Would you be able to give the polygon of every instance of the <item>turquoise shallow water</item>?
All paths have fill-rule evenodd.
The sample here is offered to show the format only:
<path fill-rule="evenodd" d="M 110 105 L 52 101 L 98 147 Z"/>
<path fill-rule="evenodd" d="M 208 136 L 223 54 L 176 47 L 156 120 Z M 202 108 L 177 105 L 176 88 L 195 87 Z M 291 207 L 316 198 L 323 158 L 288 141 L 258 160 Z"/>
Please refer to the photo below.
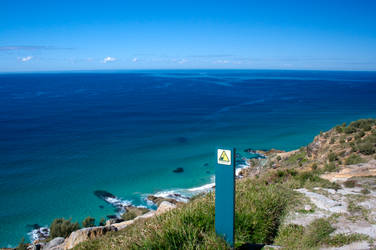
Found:
<path fill-rule="evenodd" d="M 144 199 L 146 195 L 158 192 L 196 187 L 211 182 L 214 171 L 214 150 L 217 145 L 235 146 L 243 157 L 245 148 L 265 149 L 276 148 L 287 150 L 295 149 L 310 142 L 316 134 L 337 124 L 361 118 L 376 117 L 376 73 L 366 72 L 278 71 L 202 71 L 158 71 L 136 72 L 40 74 L 0 74 L 0 246 L 14 245 L 31 230 L 31 224 L 47 225 L 58 216 L 80 221 L 89 215 L 98 219 L 115 214 L 114 207 L 94 195 L 94 190 L 105 190 L 136 205 L 148 205 Z M 178 167 L 184 168 L 184 172 L 177 174 L 172 171 Z"/>

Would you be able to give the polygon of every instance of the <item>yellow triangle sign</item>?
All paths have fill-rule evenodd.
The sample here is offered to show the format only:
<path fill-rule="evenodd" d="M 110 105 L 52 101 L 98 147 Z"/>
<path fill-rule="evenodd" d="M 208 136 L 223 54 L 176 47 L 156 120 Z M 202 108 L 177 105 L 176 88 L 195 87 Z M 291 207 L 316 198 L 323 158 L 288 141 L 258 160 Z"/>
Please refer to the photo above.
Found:
<path fill-rule="evenodd" d="M 222 151 L 222 153 L 219 159 L 220 161 L 229 162 L 230 162 L 229 158 L 228 157 L 225 152 L 226 151 Z"/>

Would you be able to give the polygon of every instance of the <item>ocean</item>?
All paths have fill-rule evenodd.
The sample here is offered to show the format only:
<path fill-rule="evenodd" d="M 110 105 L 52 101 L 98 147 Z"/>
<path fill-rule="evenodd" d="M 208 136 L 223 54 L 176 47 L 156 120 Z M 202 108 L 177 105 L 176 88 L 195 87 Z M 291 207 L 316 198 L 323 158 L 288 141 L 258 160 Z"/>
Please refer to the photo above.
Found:
<path fill-rule="evenodd" d="M 28 233 L 37 225 L 46 227 L 57 217 L 71 218 L 75 221 L 81 221 L 89 215 L 98 219 L 118 213 L 114 206 L 95 195 L 95 191 L 102 190 L 115 195 L 119 202 L 152 207 L 145 199 L 148 194 L 166 195 L 170 193 L 179 193 L 188 195 L 204 188 L 213 181 L 216 145 L 236 147 L 240 157 L 251 157 L 244 149 L 272 149 L 292 150 L 308 144 L 321 131 L 325 131 L 338 124 L 362 118 L 376 118 L 376 72 L 248 70 L 158 70 L 152 71 L 142 71 L 0 74 L 0 247 L 15 246 L 22 237 L 29 239 Z M 183 173 L 174 173 L 175 168 L 183 168 Z"/>

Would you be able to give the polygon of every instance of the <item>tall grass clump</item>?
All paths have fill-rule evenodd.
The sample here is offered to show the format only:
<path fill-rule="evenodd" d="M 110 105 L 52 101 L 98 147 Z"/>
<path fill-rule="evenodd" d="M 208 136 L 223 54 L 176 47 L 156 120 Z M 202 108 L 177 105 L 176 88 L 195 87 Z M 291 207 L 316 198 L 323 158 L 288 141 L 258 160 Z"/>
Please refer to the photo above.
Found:
<path fill-rule="evenodd" d="M 318 249 L 324 247 L 328 247 L 332 246 L 339 247 L 350 244 L 354 242 L 365 240 L 369 240 L 369 237 L 367 235 L 359 234 L 341 234 L 331 235 L 335 230 L 331 222 L 327 219 L 321 218 L 313 221 L 311 224 L 306 227 L 300 225 L 292 224 L 286 225 L 281 228 L 275 241 L 274 244 L 283 246 L 283 249 Z"/>
<path fill-rule="evenodd" d="M 262 180 L 258 181 L 247 179 L 246 181 L 240 182 L 237 189 L 236 206 L 236 237 L 237 245 L 241 245 L 243 243 L 272 243 L 277 233 L 283 217 L 288 210 L 293 193 L 285 186 L 281 184 L 267 185 Z"/>
<path fill-rule="evenodd" d="M 139 220 L 134 224 L 121 231 L 107 234 L 102 238 L 82 243 L 77 246 L 77 249 L 107 249 L 114 247 L 121 249 L 228 249 L 230 248 L 222 238 L 216 235 L 214 226 L 215 216 L 215 193 L 209 193 L 175 209 L 164 214 L 149 219 Z M 240 246 L 245 243 L 271 243 L 277 233 L 283 217 L 287 212 L 293 193 L 292 191 L 280 184 L 268 184 L 263 180 L 254 180 L 246 179 L 237 182 L 236 195 L 235 228 L 235 242 L 236 246 Z"/>

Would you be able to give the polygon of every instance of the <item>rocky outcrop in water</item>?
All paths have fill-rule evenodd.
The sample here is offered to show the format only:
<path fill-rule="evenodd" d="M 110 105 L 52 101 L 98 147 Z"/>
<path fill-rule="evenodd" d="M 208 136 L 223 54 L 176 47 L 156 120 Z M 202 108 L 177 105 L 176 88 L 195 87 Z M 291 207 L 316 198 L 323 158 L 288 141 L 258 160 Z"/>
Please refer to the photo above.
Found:
<path fill-rule="evenodd" d="M 164 201 L 167 201 L 173 204 L 175 204 L 178 202 L 174 199 L 170 198 L 159 197 L 151 195 L 150 194 L 147 198 L 147 200 L 151 201 L 152 202 L 158 206 Z"/>
<path fill-rule="evenodd" d="M 175 173 L 183 173 L 184 171 L 184 169 L 180 167 L 175 169 L 172 171 Z"/>

